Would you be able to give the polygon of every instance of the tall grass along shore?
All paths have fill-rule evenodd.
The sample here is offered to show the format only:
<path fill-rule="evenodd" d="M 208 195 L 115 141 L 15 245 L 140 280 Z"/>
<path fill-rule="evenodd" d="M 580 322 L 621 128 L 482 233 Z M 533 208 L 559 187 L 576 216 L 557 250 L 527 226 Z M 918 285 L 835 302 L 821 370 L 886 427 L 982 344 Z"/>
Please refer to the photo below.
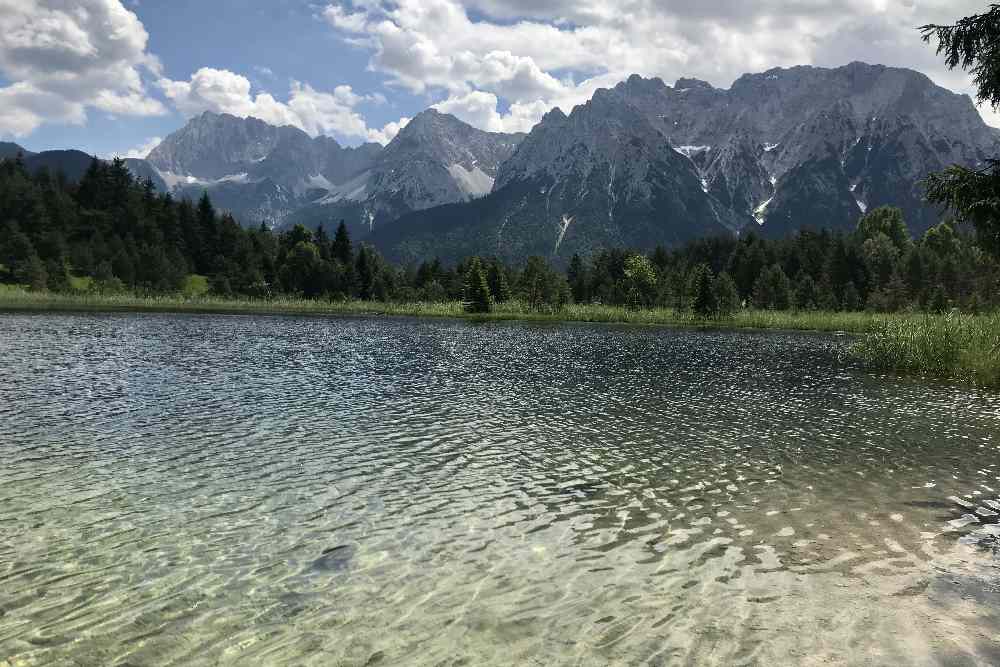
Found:
<path fill-rule="evenodd" d="M 890 316 L 877 318 L 861 340 L 851 347 L 852 355 L 871 368 L 946 378 L 990 388 L 1000 388 L 1000 314 L 984 315 L 971 315 L 954 312 L 941 315 L 921 315 L 909 318 Z"/>
<path fill-rule="evenodd" d="M 460 302 L 386 302 L 351 300 L 337 301 L 283 297 L 263 299 L 246 298 L 186 297 L 179 295 L 139 296 L 130 294 L 60 293 L 33 291 L 18 287 L 0 286 L 0 311 L 125 312 L 166 312 L 189 313 L 318 315 L 370 315 L 432 317 L 490 320 L 555 321 L 840 332 L 862 335 L 850 348 L 851 355 L 872 369 L 937 377 L 1000 389 L 1000 314 L 989 315 L 850 312 L 743 310 L 723 319 L 706 319 L 691 312 L 665 308 L 636 309 L 594 304 L 572 304 L 553 311 L 533 311 L 517 301 L 497 304 L 490 313 L 467 313 Z"/>

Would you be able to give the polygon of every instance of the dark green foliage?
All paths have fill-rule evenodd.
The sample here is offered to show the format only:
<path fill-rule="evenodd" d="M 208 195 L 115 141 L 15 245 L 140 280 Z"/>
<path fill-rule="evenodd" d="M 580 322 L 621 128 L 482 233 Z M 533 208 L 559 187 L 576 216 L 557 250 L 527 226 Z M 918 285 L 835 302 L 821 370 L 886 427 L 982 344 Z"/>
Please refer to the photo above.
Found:
<path fill-rule="evenodd" d="M 358 252 L 355 263 L 355 267 L 358 283 L 357 293 L 359 298 L 363 300 L 373 300 L 376 290 L 377 258 L 373 249 L 366 245 L 362 245 Z"/>
<path fill-rule="evenodd" d="M 801 276 L 795 289 L 794 298 L 794 303 L 796 309 L 803 310 L 816 310 L 819 306 L 819 290 L 812 276 L 805 272 Z"/>
<path fill-rule="evenodd" d="M 977 87 L 977 96 L 980 101 L 989 103 L 996 108 L 1000 103 L 1000 5 L 991 4 L 987 12 L 963 18 L 953 25 L 942 25 L 930 24 L 920 27 L 924 41 L 929 42 L 933 39 L 938 40 L 937 53 L 944 56 L 946 65 L 952 69 L 958 67 L 970 72 Z"/>
<path fill-rule="evenodd" d="M 754 287 L 753 300 L 756 307 L 769 310 L 784 310 L 789 308 L 791 304 L 791 285 L 787 276 L 780 266 L 776 264 L 764 270 L 758 278 Z"/>
<path fill-rule="evenodd" d="M 351 243 L 346 226 L 345 221 L 341 220 L 337 229 L 332 248 L 332 256 L 343 265 L 349 265 L 353 263 L 353 252 Z"/>
<path fill-rule="evenodd" d="M 528 258 L 524 269 L 521 274 L 518 289 L 519 297 L 529 307 L 535 310 L 557 310 L 562 308 L 569 302 L 571 297 L 569 285 L 564 275 L 552 269 L 543 257 L 533 256 Z"/>
<path fill-rule="evenodd" d="M 466 312 L 475 313 L 487 313 L 493 310 L 493 298 L 487 280 L 486 273 L 478 257 L 473 257 L 469 264 L 465 274 L 463 301 L 463 307 Z"/>
<path fill-rule="evenodd" d="M 657 276 L 655 267 L 649 259 L 641 255 L 633 255 L 626 260 L 624 270 L 627 299 L 628 305 L 636 308 L 653 306 L 657 292 Z"/>
<path fill-rule="evenodd" d="M 512 295 L 509 279 L 507 275 L 507 270 L 499 260 L 493 259 L 489 265 L 487 276 L 490 291 L 496 303 L 504 303 L 512 299 Z"/>
<path fill-rule="evenodd" d="M 727 272 L 723 272 L 716 276 L 712 284 L 712 289 L 716 307 L 716 316 L 724 318 L 732 316 L 740 307 L 740 296 L 736 284 Z"/>
<path fill-rule="evenodd" d="M 937 53 L 944 56 L 946 65 L 951 69 L 960 68 L 971 73 L 977 88 L 977 97 L 982 102 L 989 103 L 995 110 L 1000 104 L 1000 5 L 991 4 L 987 12 L 963 18 L 953 25 L 925 25 L 921 29 L 925 41 L 938 40 Z M 929 175 L 926 184 L 928 201 L 946 206 L 961 220 L 973 224 L 977 230 L 983 248 L 1000 258 L 1000 160 L 990 159 L 983 168 L 974 169 L 953 165 L 941 172 Z"/>
<path fill-rule="evenodd" d="M 579 303 L 586 303 L 589 299 L 588 276 L 587 270 L 579 254 L 574 254 L 570 262 L 567 272 L 567 279 L 569 283 L 574 302 Z"/>
<path fill-rule="evenodd" d="M 711 270 L 707 264 L 700 264 L 694 269 L 690 280 L 691 308 L 694 313 L 702 317 L 712 317 L 716 314 L 717 308 L 716 294 L 713 289 L 713 283 L 714 277 Z"/>
<path fill-rule="evenodd" d="M 19 272 L 15 274 L 15 279 L 35 290 L 41 290 L 47 288 L 48 275 L 43 262 L 37 255 L 32 255 L 22 263 Z"/>
<path fill-rule="evenodd" d="M 299 225 L 278 234 L 259 224 L 245 230 L 204 196 L 197 203 L 155 193 L 146 182 L 135 182 L 121 163 L 93 161 L 77 186 L 42 172 L 32 176 L 14 160 L 0 161 L 0 282 L 24 284 L 38 289 L 69 290 L 89 283 L 95 291 L 114 292 L 203 294 L 207 288 L 220 295 L 267 297 L 286 294 L 328 299 L 457 301 L 464 299 L 471 260 L 448 266 L 435 259 L 401 269 L 387 264 L 372 246 L 354 246 L 344 223 L 331 238 L 324 227 L 313 232 Z M 675 249 L 657 248 L 647 256 L 627 248 L 610 248 L 573 256 L 565 273 L 537 256 L 516 267 L 494 259 L 479 262 L 494 304 L 517 298 L 535 310 L 555 310 L 572 301 L 636 307 L 671 307 L 696 311 L 708 317 L 723 316 L 746 301 L 759 308 L 892 309 L 956 307 L 990 311 L 1000 306 L 1000 265 L 956 224 L 939 224 L 915 242 L 901 234 L 901 217 L 892 209 L 879 209 L 864 217 L 855 233 L 802 232 L 786 239 L 764 240 L 751 234 L 741 238 L 701 239 Z M 193 293 L 186 287 L 195 275 L 201 290 Z"/>
<path fill-rule="evenodd" d="M 934 289 L 931 294 L 928 305 L 928 311 L 936 313 L 942 313 L 949 309 L 949 299 L 943 285 L 938 284 Z"/>
<path fill-rule="evenodd" d="M 894 275 L 886 284 L 873 292 L 869 297 L 867 305 L 868 309 L 879 312 L 898 312 L 904 309 L 908 302 L 908 297 L 905 284 L 898 275 Z"/>
<path fill-rule="evenodd" d="M 894 207 L 884 206 L 871 210 L 861 218 L 858 224 L 857 232 L 863 240 L 874 239 L 881 234 L 888 238 L 899 252 L 904 252 L 912 246 L 912 240 L 900 209 Z"/>
<path fill-rule="evenodd" d="M 840 309 L 849 312 L 855 312 L 860 310 L 862 305 L 860 296 L 853 282 L 848 282 L 845 286 L 841 298 Z"/>

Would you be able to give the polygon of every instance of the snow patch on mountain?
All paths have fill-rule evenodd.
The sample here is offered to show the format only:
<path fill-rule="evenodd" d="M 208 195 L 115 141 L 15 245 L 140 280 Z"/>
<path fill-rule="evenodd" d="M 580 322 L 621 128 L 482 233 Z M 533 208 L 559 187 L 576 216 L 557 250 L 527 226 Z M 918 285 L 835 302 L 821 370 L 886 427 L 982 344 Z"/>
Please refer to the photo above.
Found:
<path fill-rule="evenodd" d="M 771 197 L 759 205 L 753 212 L 753 216 L 759 225 L 763 225 L 765 221 L 765 216 L 767 208 L 772 201 L 774 197 Z"/>
<path fill-rule="evenodd" d="M 305 180 L 304 184 L 307 189 L 312 189 L 333 190 L 335 186 L 330 181 L 330 180 L 321 174 L 312 174 Z"/>
<path fill-rule="evenodd" d="M 165 171 L 156 169 L 167 186 L 171 191 L 181 187 L 208 183 L 208 181 L 203 181 L 193 176 L 177 174 L 171 171 Z"/>
<path fill-rule="evenodd" d="M 371 171 L 366 171 L 354 178 L 339 185 L 328 187 L 328 194 L 317 202 L 321 204 L 330 204 L 345 201 L 362 201 L 366 198 L 371 177 Z"/>
<path fill-rule="evenodd" d="M 448 171 L 460 189 L 470 198 L 484 196 L 492 190 L 495 179 L 484 172 L 478 166 L 474 166 L 471 170 L 466 168 L 460 164 L 453 164 L 448 167 Z"/>
<path fill-rule="evenodd" d="M 676 146 L 674 149 L 689 158 L 691 158 L 695 155 L 702 152 L 707 152 L 711 150 L 711 146 L 703 145 L 684 145 L 680 146 Z"/>

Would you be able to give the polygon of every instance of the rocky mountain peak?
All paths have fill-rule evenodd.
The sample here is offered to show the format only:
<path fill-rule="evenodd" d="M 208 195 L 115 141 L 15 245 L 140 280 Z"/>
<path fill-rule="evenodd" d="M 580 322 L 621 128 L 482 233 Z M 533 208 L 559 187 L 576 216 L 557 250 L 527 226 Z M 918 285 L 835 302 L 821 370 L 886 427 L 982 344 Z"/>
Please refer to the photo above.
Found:
<path fill-rule="evenodd" d="M 677 92 L 694 89 L 714 89 L 714 87 L 708 82 L 694 78 L 686 78 L 682 77 L 677 80 L 674 86 L 674 90 Z"/>

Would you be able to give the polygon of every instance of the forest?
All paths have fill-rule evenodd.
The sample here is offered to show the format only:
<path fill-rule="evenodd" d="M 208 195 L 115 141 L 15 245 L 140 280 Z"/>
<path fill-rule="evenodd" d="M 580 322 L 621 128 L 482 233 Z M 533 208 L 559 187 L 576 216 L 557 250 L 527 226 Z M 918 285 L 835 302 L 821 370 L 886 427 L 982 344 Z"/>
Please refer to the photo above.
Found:
<path fill-rule="evenodd" d="M 764 240 L 751 233 L 736 237 L 703 239 L 675 249 L 658 248 L 647 254 L 624 248 L 606 248 L 589 257 L 573 256 L 564 270 L 545 257 L 529 257 L 519 266 L 506 265 L 493 258 L 471 258 L 450 267 L 434 260 L 413 266 L 393 266 L 368 244 L 352 242 L 344 225 L 334 221 L 313 231 L 300 226 L 276 233 L 263 225 L 245 230 L 231 215 L 216 210 L 207 194 L 195 203 L 157 192 L 150 181 L 137 181 L 121 160 L 94 160 L 78 184 L 43 169 L 31 174 L 19 158 L 0 162 L 0 282 L 55 292 L 131 293 L 136 295 L 173 294 L 266 298 L 289 295 L 311 299 L 416 302 L 464 301 L 467 310 L 485 312 L 495 304 L 517 299 L 527 309 L 554 311 L 569 303 L 596 303 L 634 308 L 662 307 L 686 310 L 707 317 L 722 317 L 742 308 L 774 310 L 977 312 L 995 310 L 1000 304 L 1000 268 L 992 254 L 983 251 L 973 232 L 953 222 L 943 222 L 918 239 L 911 238 L 899 209 L 882 207 L 863 215 L 853 233 L 803 232 L 782 240 Z"/>

